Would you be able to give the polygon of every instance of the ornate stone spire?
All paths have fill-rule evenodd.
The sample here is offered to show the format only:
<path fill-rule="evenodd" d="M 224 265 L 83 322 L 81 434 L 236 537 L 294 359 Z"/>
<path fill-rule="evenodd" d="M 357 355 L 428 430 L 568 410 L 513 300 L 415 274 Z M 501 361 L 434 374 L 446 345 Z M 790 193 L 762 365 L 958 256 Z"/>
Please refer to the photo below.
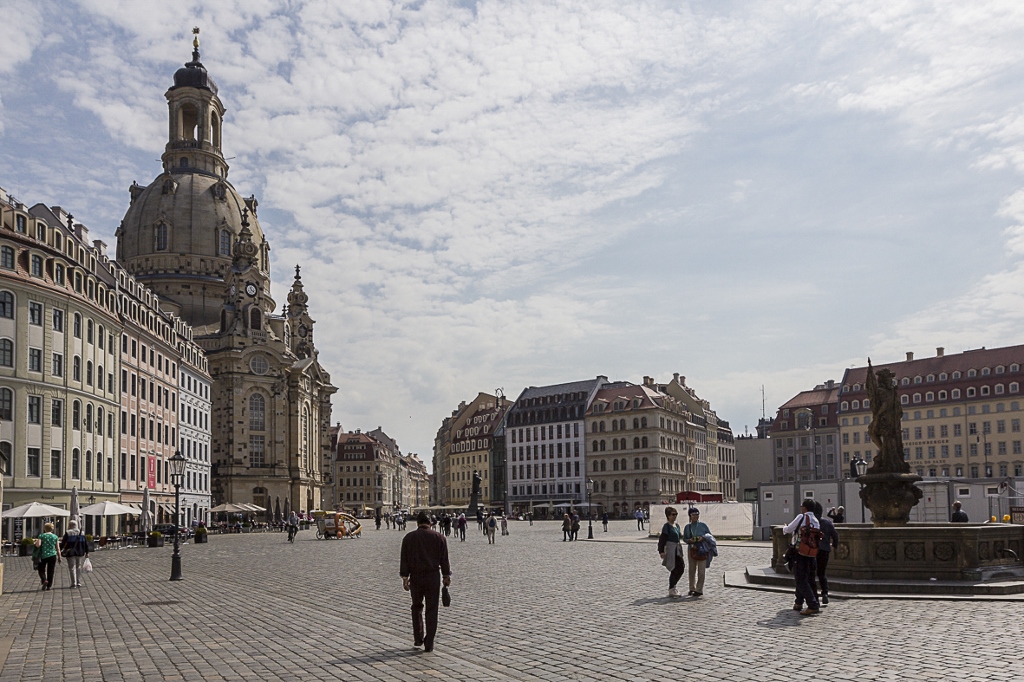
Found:
<path fill-rule="evenodd" d="M 243 209 L 241 227 L 238 237 L 233 249 L 234 264 L 234 269 L 240 273 L 257 266 L 258 247 L 252 241 L 252 233 L 249 228 L 248 215 L 248 209 Z"/>
<path fill-rule="evenodd" d="M 296 272 L 292 287 L 288 295 L 287 300 L 289 305 L 288 312 L 289 316 L 294 317 L 303 317 L 307 312 L 308 295 L 304 293 L 300 272 L 300 266 L 296 264 Z"/>

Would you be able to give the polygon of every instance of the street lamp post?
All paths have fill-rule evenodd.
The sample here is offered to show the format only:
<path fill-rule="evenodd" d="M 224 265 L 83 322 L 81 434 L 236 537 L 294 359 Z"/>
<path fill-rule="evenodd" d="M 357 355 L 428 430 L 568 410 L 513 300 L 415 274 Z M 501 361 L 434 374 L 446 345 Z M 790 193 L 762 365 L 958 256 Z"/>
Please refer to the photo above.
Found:
<path fill-rule="evenodd" d="M 174 547 L 172 559 L 171 581 L 179 581 L 183 580 L 181 565 L 179 538 L 180 500 L 180 488 L 182 484 L 187 460 L 181 455 L 180 451 L 176 451 L 175 455 L 170 458 L 172 479 L 175 490 L 175 512 L 174 535 Z"/>
<path fill-rule="evenodd" d="M 594 486 L 594 482 L 592 479 L 588 479 L 586 485 L 588 510 L 587 508 L 588 516 L 588 539 L 590 540 L 594 539 L 593 532 L 593 518 L 591 502 L 591 498 Z"/>
<path fill-rule="evenodd" d="M 861 492 L 860 496 L 861 500 L 862 516 L 861 523 L 866 523 L 866 517 L 865 506 L 862 491 L 863 493 L 864 484 L 859 479 L 866 474 L 868 467 L 867 462 L 859 456 L 858 456 L 852 463 L 860 488 Z"/>

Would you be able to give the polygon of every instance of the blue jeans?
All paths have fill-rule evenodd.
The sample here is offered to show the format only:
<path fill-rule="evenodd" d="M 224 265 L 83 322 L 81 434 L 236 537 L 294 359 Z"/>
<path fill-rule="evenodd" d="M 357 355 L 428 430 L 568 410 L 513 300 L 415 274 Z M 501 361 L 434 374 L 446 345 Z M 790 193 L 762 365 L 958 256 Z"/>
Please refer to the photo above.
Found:
<path fill-rule="evenodd" d="M 812 584 L 813 577 L 816 571 L 816 559 L 813 557 L 808 557 L 800 555 L 797 558 L 794 568 L 794 574 L 796 586 L 796 604 L 800 605 L 806 602 L 808 608 L 817 609 L 820 607 L 816 593 Z"/>

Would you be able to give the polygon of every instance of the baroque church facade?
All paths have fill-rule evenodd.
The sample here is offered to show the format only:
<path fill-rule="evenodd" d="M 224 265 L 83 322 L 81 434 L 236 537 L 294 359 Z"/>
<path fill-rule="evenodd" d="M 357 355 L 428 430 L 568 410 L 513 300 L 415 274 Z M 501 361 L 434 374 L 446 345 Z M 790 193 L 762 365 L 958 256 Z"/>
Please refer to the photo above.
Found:
<path fill-rule="evenodd" d="M 133 183 L 129 191 L 131 203 L 117 231 L 117 258 L 125 268 L 159 295 L 163 307 L 185 319 L 194 328 L 194 338 L 207 355 L 211 380 L 211 501 L 214 506 L 224 503 L 253 503 L 272 511 L 320 509 L 322 502 L 322 463 L 330 450 L 331 396 L 337 391 L 318 359 L 311 316 L 298 265 L 283 313 L 275 315 L 276 303 L 271 295 L 270 248 L 259 222 L 256 196 L 242 197 L 228 180 L 228 165 L 222 152 L 222 129 L 225 112 L 215 83 L 200 60 L 197 35 L 191 60 L 178 70 L 166 95 L 168 106 L 168 139 L 162 159 L 163 171 L 146 187 Z"/>

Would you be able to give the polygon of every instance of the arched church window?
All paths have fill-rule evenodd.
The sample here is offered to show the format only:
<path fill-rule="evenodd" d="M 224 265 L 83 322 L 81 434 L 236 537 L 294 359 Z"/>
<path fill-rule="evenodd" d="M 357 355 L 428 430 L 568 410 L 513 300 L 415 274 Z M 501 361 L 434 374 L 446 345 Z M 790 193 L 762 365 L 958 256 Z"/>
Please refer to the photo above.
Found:
<path fill-rule="evenodd" d="M 253 373 L 259 375 L 265 375 L 269 369 L 269 364 L 265 357 L 261 354 L 255 354 L 250 361 L 250 368 Z"/>
<path fill-rule="evenodd" d="M 252 394 L 249 399 L 249 415 L 250 423 L 249 427 L 251 431 L 265 431 L 265 400 L 263 396 L 259 394 Z"/>
<path fill-rule="evenodd" d="M 167 250 L 168 246 L 167 239 L 167 225 L 162 223 L 156 226 L 155 233 L 156 250 L 161 251 Z"/>
<path fill-rule="evenodd" d="M 229 230 L 221 230 L 219 238 L 219 251 L 220 255 L 229 256 L 231 255 L 231 236 Z"/>
<path fill-rule="evenodd" d="M 250 328 L 256 330 L 261 329 L 262 325 L 261 311 L 257 308 L 253 307 L 255 308 L 250 309 Z"/>

